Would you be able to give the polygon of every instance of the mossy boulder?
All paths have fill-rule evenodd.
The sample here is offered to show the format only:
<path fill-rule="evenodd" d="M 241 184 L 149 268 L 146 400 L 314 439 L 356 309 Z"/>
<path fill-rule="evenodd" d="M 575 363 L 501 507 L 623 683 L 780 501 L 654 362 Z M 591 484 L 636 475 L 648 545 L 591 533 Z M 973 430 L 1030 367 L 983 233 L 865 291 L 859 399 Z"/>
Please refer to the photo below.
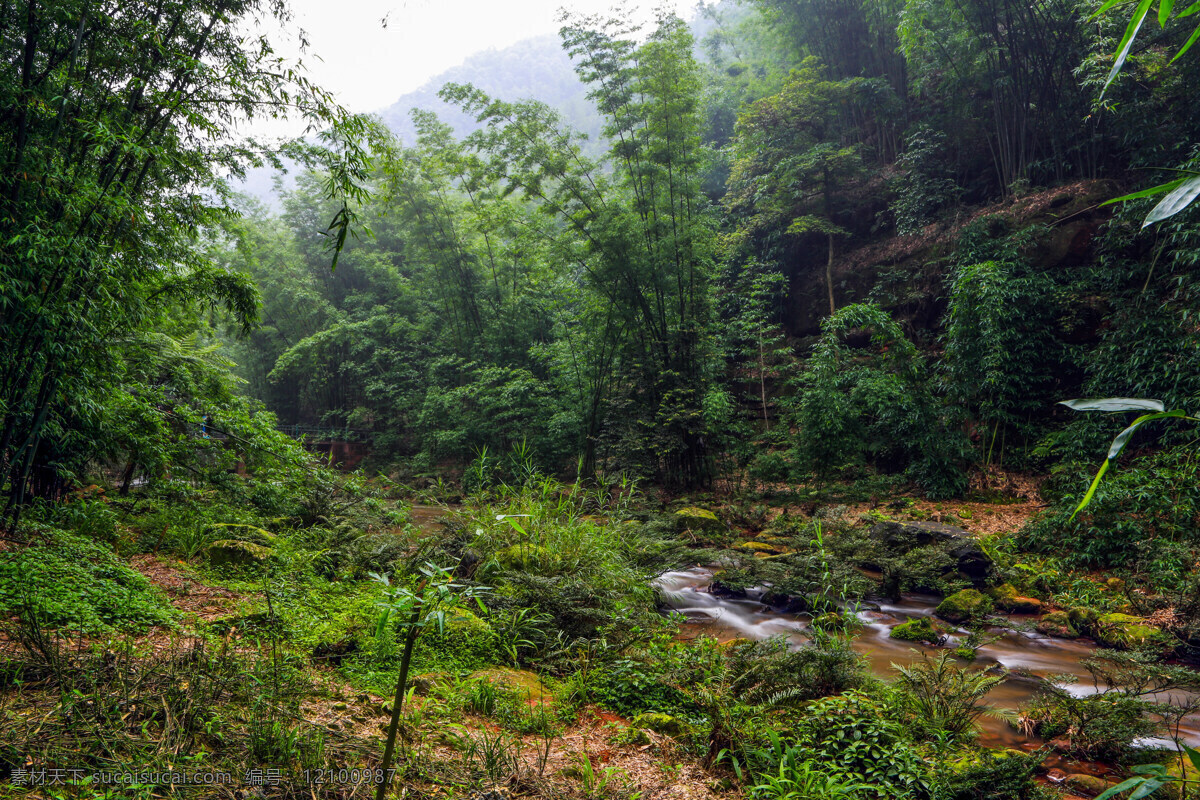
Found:
<path fill-rule="evenodd" d="M 996 607 L 1005 612 L 1017 614 L 1041 614 L 1044 603 L 1038 599 L 1021 595 L 1013 585 L 1006 583 L 991 590 L 990 594 L 994 598 Z"/>
<path fill-rule="evenodd" d="M 812 619 L 812 625 L 827 631 L 846 632 L 857 630 L 862 627 L 862 622 L 856 615 L 843 612 L 826 612 Z"/>
<path fill-rule="evenodd" d="M 733 549 L 749 553 L 757 557 L 781 555 L 792 552 L 789 548 L 775 543 L 771 543 L 755 540 L 738 542 Z"/>
<path fill-rule="evenodd" d="M 549 549 L 544 546 L 525 543 L 513 545 L 498 552 L 495 556 L 497 562 L 507 569 L 527 571 L 543 566 L 554 563 L 555 559 Z"/>
<path fill-rule="evenodd" d="M 1072 623 L 1068 612 L 1062 611 L 1055 611 L 1047 614 L 1037 623 L 1036 630 L 1045 635 L 1059 638 L 1070 639 L 1078 638 L 1079 632 Z"/>
<path fill-rule="evenodd" d="M 632 725 L 637 728 L 649 730 L 674 738 L 682 738 L 688 736 L 691 732 L 691 726 L 685 721 L 671 715 L 659 712 L 646 712 L 637 715 L 632 721 Z"/>
<path fill-rule="evenodd" d="M 890 638 L 906 641 L 919 642 L 924 642 L 935 645 L 943 643 L 945 639 L 945 634 L 935 622 L 927 617 L 918 617 L 899 624 L 892 628 L 889 633 Z"/>
<path fill-rule="evenodd" d="M 1080 606 L 1081 607 L 1074 607 L 1068 610 L 1068 618 L 1073 627 L 1082 634 L 1089 634 L 1093 632 L 1098 623 L 1099 617 L 1099 613 L 1092 609 Z"/>
<path fill-rule="evenodd" d="M 993 604 L 992 599 L 975 589 L 965 589 L 945 598 L 936 608 L 935 614 L 939 617 L 955 624 L 959 624 L 983 618 L 993 610 Z"/>
<path fill-rule="evenodd" d="M 1111 613 L 1099 616 L 1093 634 L 1094 638 L 1103 646 L 1118 649 L 1129 649 L 1141 646 L 1149 646 L 1165 651 L 1173 650 L 1175 645 L 1170 636 L 1157 627 L 1138 617 L 1122 613 Z"/>
<path fill-rule="evenodd" d="M 706 509 L 694 506 L 690 506 L 675 511 L 673 517 L 679 531 L 723 532 L 725 528 L 724 524 L 715 513 Z"/>
<path fill-rule="evenodd" d="M 211 566 L 218 568 L 243 569 L 262 566 L 271 556 L 273 551 L 268 547 L 251 542 L 229 539 L 212 542 L 205 550 L 205 556 Z"/>
<path fill-rule="evenodd" d="M 1101 777 L 1079 773 L 1067 775 L 1064 781 L 1064 786 L 1071 790 L 1090 797 L 1098 796 L 1115 784 L 1113 784 Z"/>
<path fill-rule="evenodd" d="M 454 678 L 451 673 L 440 671 L 422 673 L 410 679 L 410 685 L 416 694 L 424 696 L 429 694 L 442 687 L 452 685 Z"/>
<path fill-rule="evenodd" d="M 541 679 L 536 673 L 530 671 L 499 667 L 474 671 L 470 676 L 471 680 L 485 681 L 502 690 L 513 694 L 524 702 L 532 704 L 545 704 L 553 701 L 552 692 L 546 688 Z"/>

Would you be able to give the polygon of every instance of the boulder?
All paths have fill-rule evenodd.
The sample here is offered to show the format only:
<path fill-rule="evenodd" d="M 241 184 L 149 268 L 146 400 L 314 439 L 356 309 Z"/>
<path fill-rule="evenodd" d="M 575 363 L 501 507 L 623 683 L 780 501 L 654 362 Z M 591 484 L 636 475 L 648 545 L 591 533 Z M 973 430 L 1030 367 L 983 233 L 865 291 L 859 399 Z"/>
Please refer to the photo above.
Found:
<path fill-rule="evenodd" d="M 1037 624 L 1036 629 L 1041 633 L 1045 635 L 1059 638 L 1070 639 L 1078 638 L 1079 633 L 1071 622 L 1069 613 L 1063 611 L 1055 611 L 1045 615 Z"/>
<path fill-rule="evenodd" d="M 890 638 L 906 641 L 921 642 L 938 645 L 945 641 L 945 635 L 929 617 L 918 617 L 899 624 L 893 627 L 889 633 Z"/>
<path fill-rule="evenodd" d="M 553 695 L 544 685 L 538 675 L 531 671 L 500 667 L 495 667 L 476 671 L 470 674 L 469 679 L 485 681 L 499 688 L 512 693 L 522 700 L 531 704 L 545 704 L 553 702 Z"/>
<path fill-rule="evenodd" d="M 1068 610 L 1068 617 L 1070 622 L 1075 629 L 1081 633 L 1090 634 L 1095 628 L 1098 623 L 1099 615 L 1095 610 L 1085 607 L 1074 607 Z"/>
<path fill-rule="evenodd" d="M 1067 775 L 1063 783 L 1067 788 L 1085 795 L 1094 797 L 1099 795 L 1115 784 L 1096 776 L 1078 773 Z"/>
<path fill-rule="evenodd" d="M 715 513 L 703 508 L 692 506 L 677 510 L 673 515 L 677 529 L 681 532 L 688 531 L 721 532 L 725 530 L 725 526 Z"/>
<path fill-rule="evenodd" d="M 1043 607 L 1042 601 L 1035 598 L 1020 595 L 1013 585 L 1005 583 L 989 592 L 995 600 L 996 606 L 1004 612 L 1018 614 L 1041 614 Z"/>
<path fill-rule="evenodd" d="M 1099 616 L 1092 636 L 1103 646 L 1118 649 L 1129 649 L 1143 645 L 1150 645 L 1166 652 L 1174 649 L 1174 641 L 1157 626 L 1147 623 L 1143 618 L 1121 613 L 1112 613 Z"/>
<path fill-rule="evenodd" d="M 984 618 L 993 610 L 993 603 L 991 598 L 974 589 L 965 589 L 947 597 L 936 607 L 935 615 L 954 624 L 959 624 Z"/>
<path fill-rule="evenodd" d="M 271 556 L 272 552 L 270 548 L 256 543 L 234 540 L 220 540 L 212 543 L 205 549 L 205 555 L 211 566 L 219 568 L 223 567 L 238 569 L 260 566 Z"/>
<path fill-rule="evenodd" d="M 788 548 L 775 543 L 770 543 L 762 541 L 752 540 L 750 541 L 742 541 L 735 545 L 733 549 L 749 553 L 756 556 L 766 556 L 786 554 L 793 552 Z"/>
<path fill-rule="evenodd" d="M 888 549 L 898 553 L 905 553 L 917 547 L 935 544 L 944 545 L 947 553 L 954 561 L 958 572 L 977 587 L 985 585 L 992 574 L 993 566 L 991 558 L 984 552 L 972 534 L 964 529 L 940 523 L 926 521 L 904 522 L 889 520 L 877 523 L 870 531 L 870 536 L 885 545 Z"/>
<path fill-rule="evenodd" d="M 646 712 L 637 715 L 632 721 L 633 727 L 650 730 L 674 738 L 686 737 L 691 731 L 690 724 L 676 717 L 661 712 Z"/>

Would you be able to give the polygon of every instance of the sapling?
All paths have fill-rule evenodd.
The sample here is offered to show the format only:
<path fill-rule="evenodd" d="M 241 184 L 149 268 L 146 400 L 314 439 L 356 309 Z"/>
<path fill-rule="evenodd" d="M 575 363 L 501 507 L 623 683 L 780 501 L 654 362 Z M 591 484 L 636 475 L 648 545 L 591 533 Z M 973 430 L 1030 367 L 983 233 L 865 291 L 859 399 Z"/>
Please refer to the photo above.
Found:
<path fill-rule="evenodd" d="M 378 604 L 383 614 L 381 625 L 394 615 L 399 618 L 398 627 L 404 632 L 404 644 L 381 768 L 382 777 L 378 785 L 376 800 L 383 800 L 389 787 L 391 767 L 413 651 L 420 633 L 431 624 L 436 625 L 439 633 L 444 632 L 447 612 L 461 608 L 472 600 L 482 608 L 480 597 L 491 589 L 487 587 L 455 583 L 453 570 L 428 563 L 418 569 L 423 576 L 414 591 L 402 586 L 394 586 L 388 576 L 371 572 L 370 577 L 384 586 L 385 599 Z"/>

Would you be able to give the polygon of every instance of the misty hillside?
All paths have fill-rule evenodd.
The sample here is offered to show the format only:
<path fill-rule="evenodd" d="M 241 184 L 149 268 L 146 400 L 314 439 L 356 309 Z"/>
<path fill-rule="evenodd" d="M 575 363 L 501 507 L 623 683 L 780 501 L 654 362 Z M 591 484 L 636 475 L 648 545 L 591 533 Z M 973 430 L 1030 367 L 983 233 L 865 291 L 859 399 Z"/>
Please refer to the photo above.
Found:
<path fill-rule="evenodd" d="M 570 59 L 556 36 L 551 34 L 531 38 L 502 49 L 493 49 L 472 55 L 461 64 L 435 76 L 418 89 L 400 96 L 393 104 L 379 111 L 379 115 L 407 146 L 416 140 L 410 112 L 415 109 L 434 111 L 461 136 L 477 127 L 469 115 L 439 99 L 437 93 L 445 83 L 469 83 L 496 97 L 512 100 L 530 98 L 540 100 L 559 110 L 569 126 L 586 134 L 592 142 L 598 139 L 601 119 L 586 97 L 586 89 L 573 71 Z M 273 183 L 276 171 L 265 168 L 250 171 L 242 190 L 271 205 L 275 204 Z M 291 187 L 293 175 L 285 175 L 284 187 Z"/>

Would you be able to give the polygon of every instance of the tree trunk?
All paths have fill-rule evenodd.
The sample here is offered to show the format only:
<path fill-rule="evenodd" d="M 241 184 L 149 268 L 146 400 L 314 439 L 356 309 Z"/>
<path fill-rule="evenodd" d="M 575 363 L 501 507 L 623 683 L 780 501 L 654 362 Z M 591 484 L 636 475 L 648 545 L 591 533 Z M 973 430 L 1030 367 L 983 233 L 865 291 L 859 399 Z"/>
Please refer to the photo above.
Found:
<path fill-rule="evenodd" d="M 828 257 L 826 269 L 826 277 L 828 294 L 830 311 L 830 317 L 834 314 L 836 310 L 833 285 L 832 280 L 832 271 L 834 259 L 834 234 L 830 233 L 828 236 Z"/>

